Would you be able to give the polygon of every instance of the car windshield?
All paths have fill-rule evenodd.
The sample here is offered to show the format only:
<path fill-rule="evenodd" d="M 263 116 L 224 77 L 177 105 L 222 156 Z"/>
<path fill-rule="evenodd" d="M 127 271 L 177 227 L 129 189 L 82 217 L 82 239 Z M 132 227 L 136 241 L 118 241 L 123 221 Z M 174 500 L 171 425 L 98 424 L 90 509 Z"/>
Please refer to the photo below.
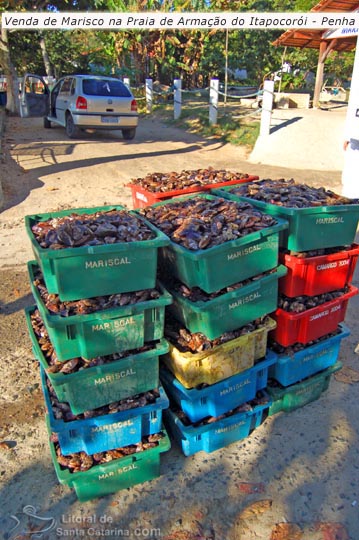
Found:
<path fill-rule="evenodd" d="M 117 81 L 102 79 L 90 79 L 83 79 L 83 92 L 88 95 L 99 96 L 129 97 L 131 97 L 131 94 L 129 90 L 121 81 Z"/>

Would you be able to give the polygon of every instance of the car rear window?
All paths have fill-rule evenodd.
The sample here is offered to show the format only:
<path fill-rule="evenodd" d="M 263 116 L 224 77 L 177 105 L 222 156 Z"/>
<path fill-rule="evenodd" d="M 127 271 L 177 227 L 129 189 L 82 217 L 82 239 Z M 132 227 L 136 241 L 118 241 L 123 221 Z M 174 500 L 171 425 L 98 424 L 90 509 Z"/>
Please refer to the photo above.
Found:
<path fill-rule="evenodd" d="M 101 80 L 87 79 L 83 79 L 83 92 L 88 95 L 99 96 L 129 97 L 131 97 L 131 94 L 128 88 L 120 81 L 110 81 L 105 79 Z"/>

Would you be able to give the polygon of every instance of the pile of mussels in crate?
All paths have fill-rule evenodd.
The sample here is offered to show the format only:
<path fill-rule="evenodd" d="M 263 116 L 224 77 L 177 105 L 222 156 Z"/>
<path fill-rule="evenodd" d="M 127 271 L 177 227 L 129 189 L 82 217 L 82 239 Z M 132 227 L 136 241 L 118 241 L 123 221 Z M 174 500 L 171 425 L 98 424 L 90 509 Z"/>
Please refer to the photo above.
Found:
<path fill-rule="evenodd" d="M 160 454 L 171 447 L 165 427 L 186 456 L 202 451 L 210 452 L 247 437 L 271 415 L 280 411 L 288 412 L 316 399 L 327 389 L 332 374 L 342 366 L 338 359 L 341 340 L 350 333 L 344 322 L 348 300 L 359 291 L 351 283 L 359 251 L 354 241 L 359 215 L 359 201 L 346 199 L 324 190 L 285 180 L 254 180 L 246 175 L 220 175 L 217 183 L 214 169 L 210 173 L 211 185 L 217 188 L 174 198 L 149 206 L 150 193 L 141 181 L 140 205 L 133 190 L 134 212 L 120 207 L 81 209 L 26 217 L 26 225 L 36 259 L 28 264 L 31 285 L 36 304 L 25 311 L 34 350 L 40 364 L 51 453 L 59 481 L 75 489 L 80 500 L 88 500 L 159 476 Z M 151 190 L 159 192 L 155 185 L 160 175 L 151 176 Z M 147 460 L 135 459 L 146 451 Z"/>

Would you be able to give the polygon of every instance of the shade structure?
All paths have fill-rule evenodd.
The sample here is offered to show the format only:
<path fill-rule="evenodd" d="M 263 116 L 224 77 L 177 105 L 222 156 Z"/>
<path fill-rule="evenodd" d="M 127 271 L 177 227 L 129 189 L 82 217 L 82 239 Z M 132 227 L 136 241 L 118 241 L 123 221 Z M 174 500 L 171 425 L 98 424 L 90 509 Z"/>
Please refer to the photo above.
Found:
<path fill-rule="evenodd" d="M 322 42 L 327 31 L 323 29 L 293 29 L 285 32 L 272 43 L 276 46 L 287 46 L 303 48 L 312 48 L 319 49 Z M 309 11 L 314 12 L 321 12 L 340 13 L 353 12 L 359 9 L 359 4 L 358 0 L 322 0 Z M 348 35 L 337 40 L 332 46 L 331 50 L 344 51 L 349 51 L 355 49 L 357 35 Z"/>
<path fill-rule="evenodd" d="M 332 34 L 326 29 L 293 29 L 285 32 L 271 44 L 277 46 L 307 48 L 319 49 L 319 54 L 313 102 L 313 106 L 317 106 L 319 102 L 320 91 L 323 83 L 324 63 L 329 54 L 332 50 L 343 52 L 355 50 L 357 41 L 357 33 L 351 33 L 339 35 L 334 33 Z M 313 12 L 346 13 L 354 12 L 359 10 L 359 4 L 358 0 L 322 0 L 309 11 Z"/>

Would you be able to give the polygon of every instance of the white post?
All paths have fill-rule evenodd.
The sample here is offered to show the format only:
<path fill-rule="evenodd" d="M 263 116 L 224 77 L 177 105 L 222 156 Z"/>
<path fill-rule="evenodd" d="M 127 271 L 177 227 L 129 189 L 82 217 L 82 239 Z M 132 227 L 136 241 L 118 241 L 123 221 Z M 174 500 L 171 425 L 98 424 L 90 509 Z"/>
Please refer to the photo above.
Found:
<path fill-rule="evenodd" d="M 145 82 L 145 89 L 146 103 L 146 107 L 147 113 L 151 113 L 152 109 L 153 101 L 153 83 L 152 79 L 146 79 Z"/>
<path fill-rule="evenodd" d="M 227 27 L 226 31 L 225 44 L 225 76 L 224 95 L 225 93 L 224 100 L 224 104 L 228 103 L 227 102 L 228 79 L 228 32 L 229 32 Z"/>
<path fill-rule="evenodd" d="M 128 77 L 124 77 L 123 79 L 123 83 L 130 89 L 130 79 Z"/>
<path fill-rule="evenodd" d="M 352 198 L 359 198 L 358 168 L 359 166 L 359 56 L 358 37 L 352 74 L 350 92 L 347 111 L 343 141 L 349 141 L 346 147 L 344 155 L 344 163 L 342 175 L 342 194 L 347 197 Z"/>
<path fill-rule="evenodd" d="M 182 97 L 181 87 L 182 89 L 182 83 L 181 79 L 175 79 L 174 82 L 174 119 L 176 120 L 180 117 L 181 113 Z"/>
<path fill-rule="evenodd" d="M 260 132 L 260 136 L 266 136 L 270 134 L 270 130 L 272 111 L 273 107 L 274 85 L 274 81 L 266 80 L 264 83 L 261 119 Z"/>
<path fill-rule="evenodd" d="M 210 83 L 209 106 L 209 123 L 212 124 L 216 124 L 217 122 L 218 111 L 219 81 L 218 79 L 211 79 Z"/>

